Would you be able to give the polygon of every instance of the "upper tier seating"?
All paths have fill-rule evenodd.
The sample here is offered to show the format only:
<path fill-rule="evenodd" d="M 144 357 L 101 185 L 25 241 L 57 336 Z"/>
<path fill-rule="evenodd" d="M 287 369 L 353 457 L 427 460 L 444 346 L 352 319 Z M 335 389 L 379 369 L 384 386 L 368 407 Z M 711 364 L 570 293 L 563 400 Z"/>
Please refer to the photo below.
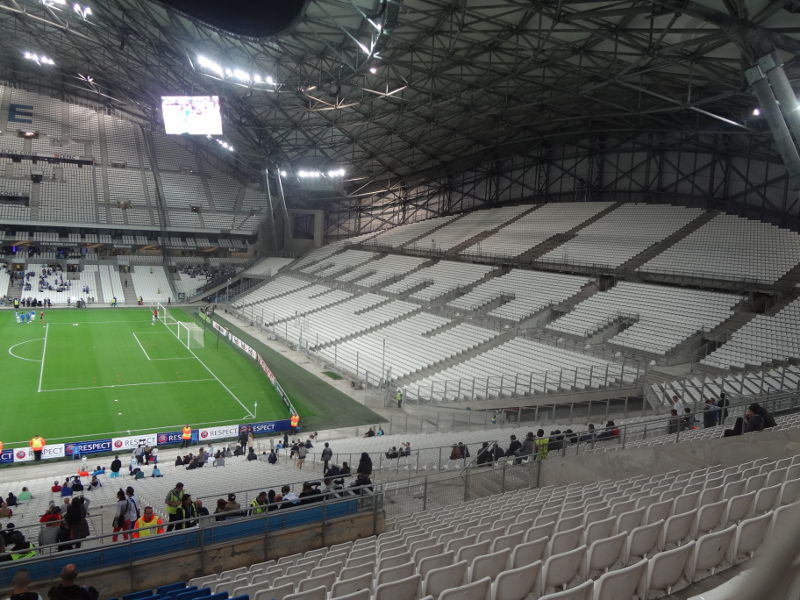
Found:
<path fill-rule="evenodd" d="M 297 290 L 310 285 L 307 281 L 284 275 L 282 275 L 267 282 L 262 286 L 257 287 L 235 301 L 232 306 L 239 308 Z"/>
<path fill-rule="evenodd" d="M 765 223 L 722 213 L 640 267 L 640 271 L 715 279 L 738 280 L 761 283 L 774 283 L 800 262 L 800 234 Z"/>
<path fill-rule="evenodd" d="M 583 286 L 587 285 L 591 280 L 585 277 L 558 274 L 554 273 L 513 269 L 506 274 L 493 278 L 477 286 L 470 292 L 450 302 L 449 306 L 463 310 L 476 311 L 488 303 L 503 297 L 509 300 L 486 314 L 492 316 L 517 321 L 530 317 L 550 305 L 562 302 L 579 292 Z"/>
<path fill-rule="evenodd" d="M 306 267 L 317 263 L 342 250 L 345 246 L 345 241 L 342 240 L 311 250 L 300 258 L 294 266 L 294 269 L 301 270 Z"/>
<path fill-rule="evenodd" d="M 109 162 L 125 164 L 129 167 L 137 168 L 142 167 L 137 148 L 141 143 L 141 135 L 138 126 L 131 122 L 108 115 L 101 115 L 100 117 L 104 124 Z"/>
<path fill-rule="evenodd" d="M 527 214 L 488 237 L 463 250 L 460 254 L 467 255 L 491 256 L 503 258 L 515 258 L 555 235 L 569 231 L 613 204 L 609 202 L 566 202 L 546 204 Z"/>
<path fill-rule="evenodd" d="M 469 350 L 496 336 L 496 332 L 466 324 L 460 324 L 439 332 L 435 331 L 451 323 L 448 319 L 423 312 L 416 314 L 390 325 L 331 346 L 318 350 L 318 354 L 357 375 L 369 375 L 370 380 L 399 378 Z"/>
<path fill-rule="evenodd" d="M 387 231 L 379 233 L 371 239 L 364 242 L 365 247 L 393 248 L 399 248 L 414 239 L 429 233 L 434 229 L 446 224 L 456 218 L 456 216 L 446 216 L 442 217 L 437 217 L 404 225 L 400 225 L 392 228 Z"/>
<path fill-rule="evenodd" d="M 505 207 L 478 211 L 465 214 L 455 220 L 448 223 L 439 229 L 406 245 L 405 249 L 422 250 L 429 250 L 443 252 L 447 251 L 479 234 L 498 227 L 510 220 L 531 209 L 531 205 Z"/>
<path fill-rule="evenodd" d="M 63 166 L 63 181 L 56 181 L 44 179 L 40 186 L 40 201 L 39 216 L 41 220 L 63 223 L 76 222 L 82 222 L 93 223 L 97 222 L 96 206 L 94 192 L 94 168 L 79 168 Z"/>
<path fill-rule="evenodd" d="M 337 303 L 352 297 L 349 293 L 334 289 L 321 285 L 314 284 L 280 296 L 258 302 L 243 308 L 243 313 L 252 320 L 262 320 L 267 324 L 273 324 L 320 309 L 331 304 Z"/>
<path fill-rule="evenodd" d="M 368 287 L 376 286 L 393 278 L 404 275 L 425 263 L 428 259 L 411 256 L 389 254 L 381 258 L 370 261 L 346 272 L 336 275 L 336 279 L 343 281 L 354 282 L 357 286 Z"/>
<path fill-rule="evenodd" d="M 244 273 L 244 275 L 263 276 L 270 276 L 274 275 L 279 271 L 294 261 L 294 258 L 268 257 L 261 260 L 247 269 Z"/>
<path fill-rule="evenodd" d="M 576 237 L 542 256 L 540 260 L 566 264 L 603 265 L 609 267 L 618 267 L 646 249 L 666 238 L 686 225 L 703 213 L 703 209 L 698 209 L 665 205 L 635 204 L 621 205 L 592 224 L 578 231 Z"/>
<path fill-rule="evenodd" d="M 432 375 L 412 382 L 403 387 L 408 398 L 423 400 L 448 401 L 462 399 L 482 398 L 486 399 L 506 395 L 528 395 L 552 391 L 580 390 L 620 384 L 620 378 L 629 383 L 636 379 L 637 369 L 635 365 L 627 365 L 623 376 L 623 365 L 576 352 L 558 348 L 523 338 L 517 337 L 501 345 Z"/>
<path fill-rule="evenodd" d="M 312 265 L 297 267 L 303 272 L 312 273 L 320 277 L 325 277 L 334 276 L 338 274 L 351 269 L 368 261 L 377 256 L 375 253 L 365 251 L 348 249 L 343 252 L 318 261 Z"/>
<path fill-rule="evenodd" d="M 478 281 L 494 271 L 494 266 L 455 262 L 442 260 L 431 266 L 421 269 L 386 287 L 385 292 L 400 294 L 423 284 L 423 288 L 411 294 L 409 298 L 425 301 L 430 301 L 447 293 Z"/>
<path fill-rule="evenodd" d="M 167 304 L 169 299 L 174 297 L 167 275 L 163 266 L 137 266 L 131 268 L 131 279 L 136 296 L 142 298 L 145 303 L 154 303 L 159 302 L 163 304 Z"/>
<path fill-rule="evenodd" d="M 611 343 L 655 354 L 664 355 L 690 336 L 702 330 L 709 331 L 731 316 L 733 307 L 742 300 L 741 296 L 661 286 L 622 282 L 605 292 L 600 292 L 581 302 L 569 313 L 548 325 L 548 329 L 586 337 L 591 336 L 622 318 L 634 321 L 628 328 L 609 339 Z"/>
<path fill-rule="evenodd" d="M 295 343 L 303 340 L 310 345 L 315 346 L 326 344 L 380 325 L 419 309 L 417 305 L 401 301 L 391 301 L 387 297 L 374 294 L 364 294 L 352 298 L 336 305 L 316 312 L 289 320 L 285 327 L 279 327 L 274 331 L 277 335 Z M 264 316 L 269 314 L 269 305 L 264 305 Z"/>
<path fill-rule="evenodd" d="M 734 367 L 757 366 L 774 361 L 784 361 L 794 358 L 800 358 L 800 299 L 796 299 L 773 316 L 758 315 L 732 334 L 729 340 L 701 361 L 703 364 L 728 369 Z"/>

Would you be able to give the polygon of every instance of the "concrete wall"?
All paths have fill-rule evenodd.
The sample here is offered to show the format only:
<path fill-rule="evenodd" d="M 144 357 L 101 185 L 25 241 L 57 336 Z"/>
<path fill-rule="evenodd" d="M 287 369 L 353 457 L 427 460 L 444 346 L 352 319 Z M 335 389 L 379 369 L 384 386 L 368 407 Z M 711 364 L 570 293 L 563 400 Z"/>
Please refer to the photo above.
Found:
<path fill-rule="evenodd" d="M 675 470 L 688 471 L 716 464 L 731 466 L 761 457 L 780 458 L 800 453 L 800 429 L 778 431 L 766 431 L 728 438 L 701 440 L 684 443 L 632 449 L 617 452 L 590 454 L 562 458 L 551 455 L 541 464 L 540 486 L 556 486 L 579 482 L 589 483 L 606 479 L 620 479 L 643 474 L 656 474 Z"/>
<path fill-rule="evenodd" d="M 220 544 L 201 547 L 174 556 L 153 558 L 103 569 L 82 572 L 79 577 L 79 585 L 92 585 L 99 590 L 101 599 L 106 599 L 179 581 L 187 581 L 194 577 L 235 568 L 335 544 L 370 536 L 384 531 L 384 512 L 380 510 L 376 512 L 363 512 L 349 517 L 332 520 L 323 527 L 322 523 L 308 526 L 277 531 L 267 536 L 257 536 L 246 538 L 232 544 Z M 58 583 L 56 579 L 51 582 L 37 582 L 33 589 L 46 598 L 49 586 Z M 1 590 L 6 598 L 9 590 Z"/>

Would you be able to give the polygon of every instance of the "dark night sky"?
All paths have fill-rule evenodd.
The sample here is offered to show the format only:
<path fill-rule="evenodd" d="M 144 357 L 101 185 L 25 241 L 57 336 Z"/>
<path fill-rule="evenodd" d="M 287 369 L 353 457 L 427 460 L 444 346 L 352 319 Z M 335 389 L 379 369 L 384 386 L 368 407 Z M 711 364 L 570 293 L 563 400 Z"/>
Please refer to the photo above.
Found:
<path fill-rule="evenodd" d="M 160 0 L 165 4 L 181 10 L 213 25 L 234 33 L 258 37 L 277 33 L 290 24 L 299 13 L 304 3 L 302 0 Z"/>

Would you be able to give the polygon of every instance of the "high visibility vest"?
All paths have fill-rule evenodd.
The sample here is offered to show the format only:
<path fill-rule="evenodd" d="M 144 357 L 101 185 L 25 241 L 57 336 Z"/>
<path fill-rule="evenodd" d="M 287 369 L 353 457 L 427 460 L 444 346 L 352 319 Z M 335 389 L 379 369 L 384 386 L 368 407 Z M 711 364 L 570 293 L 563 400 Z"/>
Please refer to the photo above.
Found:
<path fill-rule="evenodd" d="M 154 514 L 152 521 L 145 521 L 144 515 L 135 521 L 135 530 L 132 537 L 136 538 L 145 537 L 164 533 L 163 520 Z"/>
<path fill-rule="evenodd" d="M 177 514 L 178 507 L 174 506 L 170 506 L 167 502 L 181 502 L 184 496 L 184 492 L 175 493 L 174 489 L 169 492 L 165 503 L 166 504 L 165 510 L 169 514 Z"/>
<path fill-rule="evenodd" d="M 537 447 L 537 453 L 540 459 L 544 459 L 547 457 L 549 448 L 549 438 L 543 437 L 544 438 L 537 439 L 535 443 Z"/>
<path fill-rule="evenodd" d="M 255 499 L 250 502 L 250 505 L 253 509 L 252 513 L 254 514 L 258 514 L 263 512 L 266 510 L 266 506 L 259 503 L 257 499 Z"/>
<path fill-rule="evenodd" d="M 2 452 L 3 448 L 3 443 L 4 442 L 0 441 L 0 452 Z"/>
<path fill-rule="evenodd" d="M 32 543 L 29 542 L 29 546 L 27 550 L 10 551 L 10 555 L 12 560 L 17 560 L 21 559 L 30 558 L 36 556 L 36 551 Z"/>
<path fill-rule="evenodd" d="M 31 448 L 35 451 L 40 451 L 45 444 L 45 440 L 40 436 L 36 436 L 30 440 L 30 444 Z"/>
<path fill-rule="evenodd" d="M 185 440 L 190 440 L 191 438 L 191 427 L 187 426 L 183 428 L 182 433 L 182 439 Z"/>
<path fill-rule="evenodd" d="M 295 428 L 298 426 L 300 418 L 297 414 L 291 416 L 290 420 L 291 426 Z"/>

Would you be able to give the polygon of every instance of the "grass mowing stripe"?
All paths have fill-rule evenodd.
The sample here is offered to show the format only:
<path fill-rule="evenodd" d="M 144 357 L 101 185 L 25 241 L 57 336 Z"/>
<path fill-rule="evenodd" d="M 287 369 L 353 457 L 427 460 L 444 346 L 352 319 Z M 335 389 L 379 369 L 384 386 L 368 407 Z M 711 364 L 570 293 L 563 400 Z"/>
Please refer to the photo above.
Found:
<path fill-rule="evenodd" d="M 46 351 L 48 334 L 49 328 L 49 323 L 44 325 L 45 332 L 43 340 L 43 345 L 42 356 L 39 375 L 38 386 L 37 392 L 42 392 L 42 382 L 45 360 Z"/>

